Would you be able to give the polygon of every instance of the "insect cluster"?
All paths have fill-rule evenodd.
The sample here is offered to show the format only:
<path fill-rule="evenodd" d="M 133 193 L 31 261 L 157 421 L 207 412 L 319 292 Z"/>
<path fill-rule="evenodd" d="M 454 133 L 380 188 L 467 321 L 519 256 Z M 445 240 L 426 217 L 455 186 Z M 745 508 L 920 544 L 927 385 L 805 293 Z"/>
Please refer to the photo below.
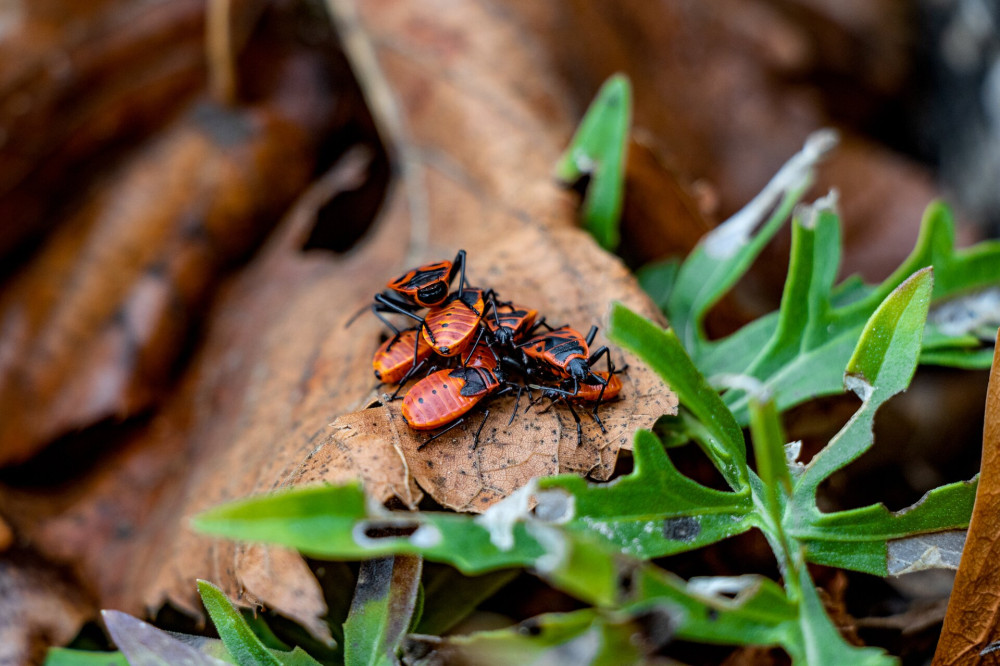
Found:
<path fill-rule="evenodd" d="M 573 403 L 591 405 L 590 414 L 604 432 L 598 412 L 599 405 L 617 397 L 623 387 L 612 360 L 607 346 L 589 352 L 598 327 L 593 326 L 586 337 L 568 326 L 551 327 L 536 310 L 500 300 L 494 290 L 468 286 L 465 277 L 466 252 L 461 249 L 453 261 L 440 261 L 415 268 L 388 283 L 386 289 L 375 297 L 370 309 L 391 330 L 391 336 L 374 352 L 373 367 L 377 380 L 397 387 L 390 399 L 396 399 L 401 388 L 414 377 L 423 375 L 403 397 L 402 414 L 410 429 L 426 431 L 444 428 L 423 443 L 422 447 L 463 422 L 467 413 L 488 398 L 516 392 L 515 407 L 508 426 L 517 414 L 522 393 L 528 393 L 529 404 L 525 412 L 540 399 L 549 398 L 551 405 L 564 403 L 576 421 L 578 444 L 582 443 L 582 426 Z M 411 328 L 399 328 L 386 318 L 387 314 L 402 315 L 415 323 Z M 475 434 L 475 445 L 489 415 L 488 407 Z M 603 356 L 606 370 L 594 371 L 593 367 Z M 450 290 L 456 275 L 460 276 L 457 290 Z"/>

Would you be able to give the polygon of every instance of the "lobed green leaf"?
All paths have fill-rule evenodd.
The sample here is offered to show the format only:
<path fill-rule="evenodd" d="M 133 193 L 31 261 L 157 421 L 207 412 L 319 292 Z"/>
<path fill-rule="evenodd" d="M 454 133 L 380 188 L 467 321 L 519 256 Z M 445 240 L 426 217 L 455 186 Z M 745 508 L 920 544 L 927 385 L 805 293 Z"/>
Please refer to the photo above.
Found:
<path fill-rule="evenodd" d="M 746 531 L 755 524 L 749 488 L 738 493 L 719 491 L 703 486 L 683 475 L 673 465 L 656 436 L 648 431 L 639 430 L 633 442 L 634 468 L 631 474 L 621 477 L 613 484 L 590 484 L 578 476 L 570 475 L 540 479 L 538 483 L 541 490 L 562 489 L 573 497 L 574 518 L 565 524 L 565 529 L 589 534 L 613 545 L 626 554 L 643 559 L 648 559 L 692 550 Z"/>
<path fill-rule="evenodd" d="M 612 342 L 637 355 L 659 375 L 678 396 L 680 401 L 704 426 L 712 438 L 706 442 L 706 452 L 732 488 L 740 492 L 748 486 L 745 446 L 741 429 L 731 413 L 713 388 L 709 386 L 684 349 L 673 330 L 664 330 L 617 302 L 612 305 L 607 336 Z"/>
<path fill-rule="evenodd" d="M 706 235 L 680 266 L 665 312 L 684 346 L 697 359 L 706 343 L 703 327 L 703 320 L 708 311 L 742 276 L 788 217 L 795 205 L 812 182 L 815 165 L 837 140 L 833 132 L 823 131 L 811 135 L 801 151 L 791 158 L 757 196 L 740 211 Z"/>
<path fill-rule="evenodd" d="M 889 568 L 889 542 L 906 537 L 968 527 L 975 498 L 977 482 L 972 481 L 949 484 L 932 490 L 913 506 L 898 512 L 891 512 L 881 504 L 845 511 L 813 515 L 808 522 L 797 529 L 795 536 L 805 547 L 807 559 L 812 562 L 883 576 L 893 573 Z"/>
<path fill-rule="evenodd" d="M 813 458 L 796 484 L 793 501 L 801 507 L 813 503 L 817 486 L 824 479 L 851 462 L 871 447 L 873 441 L 872 424 L 875 412 L 881 404 L 907 387 L 915 369 L 930 300 L 933 281 L 931 269 L 925 269 L 915 274 L 890 294 L 870 318 L 863 331 L 845 374 L 845 383 L 857 393 L 863 402 L 857 413 L 822 451 Z"/>
<path fill-rule="evenodd" d="M 364 494 L 358 483 L 339 486 L 315 486 L 241 500 L 210 509 L 194 518 L 193 525 L 198 530 L 231 538 L 280 544 L 297 549 L 313 557 L 350 560 L 363 560 L 386 555 L 401 554 L 423 555 L 431 560 L 450 564 L 466 574 L 477 574 L 503 568 L 532 565 L 545 551 L 527 534 L 522 523 L 514 525 L 511 532 L 512 547 L 503 550 L 492 542 L 490 530 L 470 521 L 467 516 L 441 512 L 397 513 L 366 506 Z"/>

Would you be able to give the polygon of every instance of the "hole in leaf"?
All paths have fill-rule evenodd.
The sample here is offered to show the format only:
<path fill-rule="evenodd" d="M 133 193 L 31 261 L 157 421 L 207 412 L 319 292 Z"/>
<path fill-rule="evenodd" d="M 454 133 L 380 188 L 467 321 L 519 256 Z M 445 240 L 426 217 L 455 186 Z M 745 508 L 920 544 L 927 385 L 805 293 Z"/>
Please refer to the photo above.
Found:
<path fill-rule="evenodd" d="M 518 627 L 518 633 L 528 636 L 537 636 L 542 633 L 542 629 L 538 622 L 532 618 L 521 623 Z"/>
<path fill-rule="evenodd" d="M 408 537 L 414 534 L 420 526 L 418 523 L 374 523 L 370 522 L 365 524 L 363 531 L 364 536 L 370 539 L 399 538 L 403 538 Z"/>

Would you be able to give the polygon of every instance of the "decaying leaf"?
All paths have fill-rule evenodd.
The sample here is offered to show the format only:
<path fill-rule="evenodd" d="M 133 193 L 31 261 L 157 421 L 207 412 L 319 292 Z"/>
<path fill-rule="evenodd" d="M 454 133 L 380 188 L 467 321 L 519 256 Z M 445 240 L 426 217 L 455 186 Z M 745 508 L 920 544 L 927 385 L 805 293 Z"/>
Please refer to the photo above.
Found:
<path fill-rule="evenodd" d="M 217 297 L 190 367 L 154 419 L 109 454 L 103 465 L 63 494 L 3 490 L 0 508 L 21 537 L 46 556 L 70 566 L 91 585 L 101 605 L 138 613 L 168 601 L 197 614 L 194 578 L 212 579 L 242 604 L 262 603 L 325 636 L 323 600 L 313 575 L 297 555 L 208 538 L 189 531 L 186 518 L 218 503 L 297 483 L 363 476 L 376 496 L 416 504 L 422 490 L 454 506 L 482 510 L 536 473 L 509 472 L 503 447 L 485 445 L 479 456 L 486 483 L 438 483 L 420 462 L 432 460 L 449 469 L 472 471 L 462 447 L 446 437 L 415 455 L 403 443 L 398 448 L 336 417 L 352 413 L 363 419 L 372 400 L 371 356 L 379 343 L 379 322 L 366 315 L 346 329 L 347 320 L 400 271 L 422 261 L 453 256 L 458 247 L 468 250 L 470 282 L 495 288 L 504 298 L 534 306 L 555 323 L 568 323 L 585 332 L 592 323 L 602 326 L 609 301 L 619 300 L 651 319 L 660 316 L 621 263 L 600 250 L 586 234 L 575 228 L 571 198 L 547 177 L 573 126 L 556 76 L 538 63 L 530 39 L 512 18 L 492 13 L 478 3 L 335 3 L 338 11 L 360 12 L 345 38 L 349 45 L 362 38 L 375 67 L 373 75 L 350 47 L 366 87 L 390 93 L 371 100 L 380 119 L 393 112 L 397 123 L 382 123 L 400 161 L 401 183 L 392 188 L 377 221 L 353 250 L 343 254 L 302 250 L 318 210 L 331 193 L 357 186 L 358 164 L 349 161 L 304 197 L 256 258 Z M 538 405 L 514 424 L 546 423 L 563 434 L 542 455 L 534 452 L 546 440 L 515 443 L 541 474 L 567 469 L 607 479 L 627 432 L 675 409 L 677 400 L 643 364 L 612 350 L 629 365 L 621 400 L 601 407 L 609 437 L 585 422 L 585 446 L 577 450 L 573 420 L 558 406 L 540 417 Z M 327 222 L 349 226 L 353 220 L 339 219 Z"/>
<path fill-rule="evenodd" d="M 41 563 L 33 556 L 25 552 L 13 553 L 7 552 L 0 561 L 0 664 L 40 663 L 48 644 L 66 642 L 73 638 L 88 617 L 92 617 L 96 609 L 83 595 L 56 570 Z"/>
<path fill-rule="evenodd" d="M 203 102 L 163 132 L 150 146 L 128 161 L 57 230 L 31 264 L 4 291 L 0 300 L 0 397 L 0 465 L 22 462 L 57 437 L 108 418 L 126 418 L 150 406 L 163 392 L 221 271 L 256 245 L 290 201 L 308 182 L 316 157 L 316 141 L 329 132 L 333 102 L 330 91 L 321 92 L 324 73 L 316 60 L 300 57 L 287 58 L 279 77 L 287 80 L 272 97 L 251 108 L 228 110 Z"/>
<path fill-rule="evenodd" d="M 97 2 L 55 2 L 2 5 L 4 29 L 0 35 L 0 123 L 5 132 L 0 150 L 0 220 L 0 256 L 7 256 L 13 249 L 59 223 L 58 207 L 86 185 L 80 175 L 104 164 L 112 152 L 160 127 L 195 94 L 204 77 L 202 31 L 204 0 L 104 0 Z M 234 15 L 239 17 L 246 2 L 232 2 Z"/>
<path fill-rule="evenodd" d="M 620 377 L 624 385 L 620 398 L 601 406 L 600 413 L 607 433 L 603 433 L 582 407 L 578 408 L 583 428 L 583 444 L 579 448 L 575 422 L 566 408 L 557 404 L 546 411 L 547 400 L 543 400 L 526 412 L 527 397 L 522 397 L 518 414 L 508 427 L 517 400 L 511 396 L 483 402 L 491 411 L 477 448 L 472 439 L 482 420 L 482 409 L 473 411 L 462 425 L 419 450 L 429 434 L 411 430 L 401 419 L 396 402 L 377 409 L 368 409 L 341 417 L 333 425 L 350 433 L 350 440 L 379 441 L 383 449 L 391 447 L 405 459 L 408 470 L 424 490 L 440 504 L 456 510 L 481 512 L 537 476 L 569 472 L 604 480 L 612 474 L 620 448 L 630 448 L 632 435 L 637 428 L 648 428 L 660 415 L 676 413 L 676 399 L 644 364 L 614 348 L 613 353 L 617 367 L 630 366 Z M 470 277 L 472 283 L 495 288 L 503 298 L 540 310 L 553 324 L 567 323 L 584 332 L 593 323 L 604 324 L 603 305 L 613 298 L 625 298 L 641 304 L 648 315 L 652 310 L 638 297 L 624 268 L 610 261 L 574 230 L 552 231 L 526 225 L 471 256 Z M 362 467 L 360 476 L 379 493 L 385 468 L 372 468 L 373 477 Z"/>
<path fill-rule="evenodd" d="M 986 402 L 981 471 L 972 518 L 933 663 L 937 666 L 957 664 L 978 663 L 981 658 L 996 650 L 990 648 L 1000 640 L 1000 626 L 997 621 L 1000 611 L 996 590 L 1000 589 L 1000 570 L 996 565 L 1000 552 L 999 528 L 997 521 L 1000 514 L 1000 476 L 997 472 L 1000 467 L 1000 353 L 995 353 L 990 378 Z"/>

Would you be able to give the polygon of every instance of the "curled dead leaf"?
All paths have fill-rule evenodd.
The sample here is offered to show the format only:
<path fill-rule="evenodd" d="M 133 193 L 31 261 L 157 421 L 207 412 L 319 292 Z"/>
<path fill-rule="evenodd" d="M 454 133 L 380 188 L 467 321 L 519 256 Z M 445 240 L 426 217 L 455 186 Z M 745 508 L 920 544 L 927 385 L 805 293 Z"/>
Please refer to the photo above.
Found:
<path fill-rule="evenodd" d="M 1000 570 L 996 565 L 1000 552 L 998 516 L 1000 516 L 1000 458 L 1000 351 L 994 354 L 986 401 L 981 470 L 973 512 L 940 637 L 932 664 L 936 666 L 978 663 L 1000 639 L 1000 599 L 994 592 L 1000 588 Z M 1000 333 L 996 338 L 1000 344 Z"/>
<path fill-rule="evenodd" d="M 88 599 L 58 571 L 39 562 L 37 557 L 25 552 L 7 552 L 0 561 L 0 664 L 24 664 L 41 663 L 49 645 L 53 643 L 65 643 L 74 637 L 88 617 L 92 617 L 96 610 Z"/>
<path fill-rule="evenodd" d="M 328 131 L 332 99 L 315 93 L 324 75 L 317 63 L 291 58 L 283 64 L 285 83 L 272 98 L 252 108 L 229 110 L 205 103 L 196 106 L 114 174 L 50 239 L 28 268 L 16 277 L 0 297 L 0 412 L 0 466 L 24 461 L 54 439 L 107 418 L 125 418 L 151 406 L 173 378 L 177 363 L 222 270 L 253 248 L 287 204 L 308 181 L 316 156 L 314 143 Z"/>

